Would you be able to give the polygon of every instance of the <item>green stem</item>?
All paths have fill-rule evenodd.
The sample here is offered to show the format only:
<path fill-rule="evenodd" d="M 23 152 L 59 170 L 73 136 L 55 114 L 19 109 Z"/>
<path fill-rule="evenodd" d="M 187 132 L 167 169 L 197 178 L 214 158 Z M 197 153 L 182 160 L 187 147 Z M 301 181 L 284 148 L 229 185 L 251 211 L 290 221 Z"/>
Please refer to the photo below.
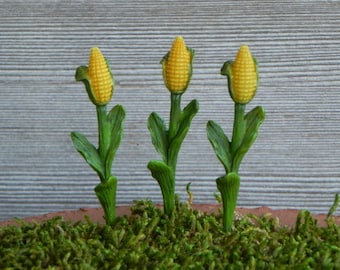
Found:
<path fill-rule="evenodd" d="M 239 188 L 240 186 L 240 178 L 237 173 L 232 172 L 225 176 L 221 177 L 216 180 L 217 186 L 221 194 L 223 207 L 223 217 L 222 215 L 223 223 L 223 228 L 226 233 L 232 230 L 233 220 L 237 202 Z"/>
<path fill-rule="evenodd" d="M 169 192 L 166 196 L 163 192 L 163 204 L 164 212 L 167 216 L 171 216 L 172 213 L 175 207 L 175 195 L 174 191 L 170 193 Z"/>
<path fill-rule="evenodd" d="M 233 131 L 231 145 L 231 153 L 232 157 L 233 157 L 241 145 L 244 136 L 245 130 L 245 117 L 244 117 L 246 105 L 235 103 L 234 110 L 234 118 Z M 232 170 L 230 171 L 238 173 L 238 167 L 234 167 L 234 163 L 232 166 Z"/>
<path fill-rule="evenodd" d="M 103 208 L 104 212 L 104 217 L 107 225 L 112 225 L 115 219 L 116 213 L 116 199 L 117 179 L 113 176 L 112 176 L 105 182 L 103 182 L 99 184 L 95 187 L 95 191 L 96 195 L 100 202 Z"/>
<path fill-rule="evenodd" d="M 107 114 L 106 105 L 99 105 L 97 106 L 96 106 L 98 122 L 98 149 L 99 155 L 103 164 L 106 164 L 106 157 L 109 149 L 110 143 L 110 132 L 109 125 L 107 119 Z M 101 182 L 105 182 L 110 177 L 111 173 L 111 172 L 106 169 L 108 168 L 105 168 L 105 179 L 101 179 Z"/>
<path fill-rule="evenodd" d="M 181 114 L 181 110 L 180 106 L 181 102 L 181 94 L 175 94 L 171 93 L 171 107 L 170 111 L 169 130 L 168 136 L 169 146 L 170 146 L 172 142 L 175 138 L 177 134 L 178 130 L 178 127 Z M 176 168 L 177 162 L 177 155 L 171 159 L 169 157 L 169 153 L 168 154 L 168 165 L 173 169 L 174 177 L 175 175 Z M 168 148 L 168 153 L 169 151 L 169 149 Z"/>
<path fill-rule="evenodd" d="M 160 187 L 162 192 L 163 200 L 164 213 L 169 216 L 172 212 L 174 208 L 175 204 L 175 180 L 172 168 L 171 168 L 166 164 L 162 161 L 157 160 L 153 160 L 148 163 L 148 169 L 151 171 L 152 175 L 157 181 Z"/>
<path fill-rule="evenodd" d="M 175 147 L 172 144 L 173 140 L 176 139 L 179 124 L 181 115 L 181 106 L 180 108 L 181 100 L 181 94 L 175 94 L 171 93 L 171 98 L 170 117 L 169 121 L 168 142 L 169 142 L 167 152 L 167 164 L 172 171 L 172 178 L 167 180 L 172 182 L 170 183 L 166 183 L 167 188 L 161 191 L 163 192 L 164 212 L 169 216 L 170 216 L 175 206 L 175 189 L 174 191 L 175 184 L 175 180 L 177 161 L 177 157 L 178 153 L 170 156 L 170 147 Z"/>
<path fill-rule="evenodd" d="M 105 169 L 104 174 L 101 178 L 101 183 L 96 186 L 95 192 L 101 204 L 104 211 L 106 224 L 108 225 L 112 225 L 115 219 L 116 213 L 116 198 L 117 182 L 117 178 L 111 175 L 111 162 L 108 167 L 107 161 L 111 158 L 109 154 L 111 141 L 111 125 L 109 121 L 107 112 L 106 105 L 100 105 L 96 106 L 98 122 L 98 151 L 101 162 L 104 164 Z"/>

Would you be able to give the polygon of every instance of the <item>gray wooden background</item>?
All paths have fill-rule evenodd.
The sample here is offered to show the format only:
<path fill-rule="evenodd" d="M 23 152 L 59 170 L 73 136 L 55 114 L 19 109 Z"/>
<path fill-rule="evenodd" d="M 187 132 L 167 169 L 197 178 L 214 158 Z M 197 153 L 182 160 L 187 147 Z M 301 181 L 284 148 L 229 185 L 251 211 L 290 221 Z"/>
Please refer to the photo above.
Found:
<path fill-rule="evenodd" d="M 193 79 L 189 88 L 183 97 L 183 106 L 195 97 L 200 103 L 200 110 L 184 143 L 180 153 L 177 179 L 177 193 L 186 201 L 185 185 L 191 181 L 196 203 L 214 203 L 215 179 L 224 172 L 206 138 L 205 125 L 209 119 L 215 120 L 230 134 L 232 125 L 233 105 L 228 95 L 226 78 L 218 74 L 224 61 L 233 59 L 240 45 L 247 43 L 259 61 L 260 85 L 256 97 L 246 108 L 262 105 L 266 108 L 267 118 L 253 147 L 246 157 L 240 171 L 242 181 L 238 205 L 243 207 L 304 208 L 316 213 L 326 213 L 333 202 L 334 194 L 340 191 L 340 1 L 175 1 L 80 0 L 76 1 L 10 0 L 0 2 L 0 220 L 80 207 L 100 207 L 92 189 L 100 181 L 72 146 L 69 134 L 72 130 L 83 132 L 95 145 L 97 131 L 95 108 L 89 101 L 83 85 L 74 81 L 75 69 L 80 65 L 87 65 L 90 48 L 98 45 L 110 62 L 116 78 L 115 94 L 110 107 L 119 102 L 126 108 L 125 135 L 112 169 L 119 180 L 117 199 L 119 204 L 129 204 L 135 199 L 149 198 L 161 203 L 161 192 L 146 167 L 149 160 L 159 158 L 152 145 L 145 121 L 153 110 L 168 120 L 169 95 L 163 84 L 159 61 L 169 49 L 175 36 L 183 35 L 188 45 L 196 50 Z"/>

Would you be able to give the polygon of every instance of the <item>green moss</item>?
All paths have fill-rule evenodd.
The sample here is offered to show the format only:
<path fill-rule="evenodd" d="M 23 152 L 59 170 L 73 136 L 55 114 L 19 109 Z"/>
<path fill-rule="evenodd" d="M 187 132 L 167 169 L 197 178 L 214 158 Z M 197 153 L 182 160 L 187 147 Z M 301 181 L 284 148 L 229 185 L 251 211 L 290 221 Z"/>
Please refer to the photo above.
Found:
<path fill-rule="evenodd" d="M 12 226 L 0 227 L 0 269 L 187 269 L 340 269 L 340 230 L 331 217 L 327 220 L 328 226 L 320 227 L 308 211 L 301 211 L 293 228 L 280 226 L 277 219 L 273 219 L 266 216 L 262 217 L 249 216 L 235 222 L 235 229 L 231 232 L 223 233 L 221 215 L 203 214 L 191 209 L 185 204 L 177 203 L 175 212 L 169 217 L 165 215 L 149 201 L 138 201 L 131 209 L 133 215 L 129 216 L 118 217 L 112 226 L 96 224 L 90 221 L 71 224 L 56 218 L 40 224 L 31 224 L 21 223 L 20 227 Z"/>

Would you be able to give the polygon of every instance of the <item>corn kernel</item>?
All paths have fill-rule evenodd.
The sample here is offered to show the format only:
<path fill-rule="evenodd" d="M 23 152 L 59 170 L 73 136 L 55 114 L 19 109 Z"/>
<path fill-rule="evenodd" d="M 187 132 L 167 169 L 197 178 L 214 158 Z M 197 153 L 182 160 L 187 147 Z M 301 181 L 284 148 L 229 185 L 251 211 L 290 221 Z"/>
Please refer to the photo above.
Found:
<path fill-rule="evenodd" d="M 247 104 L 252 100 L 255 95 L 257 88 L 258 82 L 258 78 L 257 65 L 256 61 L 252 56 L 250 51 L 247 45 L 242 45 L 237 54 L 236 58 L 234 62 L 226 62 L 222 69 L 221 73 L 228 76 L 229 84 L 229 91 L 232 98 L 236 103 L 243 104 Z"/>
<path fill-rule="evenodd" d="M 163 70 L 163 79 L 165 84 L 169 91 L 175 94 L 182 94 L 187 88 L 189 84 L 191 78 L 192 72 L 192 62 L 194 55 L 194 51 L 186 46 L 184 39 L 179 35 L 174 41 L 171 49 L 163 58 L 161 62 Z"/>
<path fill-rule="evenodd" d="M 113 81 L 111 72 L 109 67 L 106 61 L 99 48 L 95 47 L 91 50 L 87 72 L 90 81 L 91 89 L 93 97 L 93 100 L 96 105 L 104 105 L 108 103 L 111 99 L 113 92 Z"/>

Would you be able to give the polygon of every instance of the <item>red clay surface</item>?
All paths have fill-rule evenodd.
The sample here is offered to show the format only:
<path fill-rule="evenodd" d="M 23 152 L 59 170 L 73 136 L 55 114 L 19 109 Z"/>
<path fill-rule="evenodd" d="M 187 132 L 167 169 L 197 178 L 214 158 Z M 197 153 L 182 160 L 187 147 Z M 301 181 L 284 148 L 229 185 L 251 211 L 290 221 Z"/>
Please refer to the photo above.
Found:
<path fill-rule="evenodd" d="M 103 212 L 102 208 L 82 208 L 77 210 L 70 210 L 58 212 L 50 213 L 38 216 L 23 218 L 22 220 L 26 222 L 39 222 L 47 220 L 57 216 L 61 216 L 64 221 L 69 221 L 74 222 L 81 221 L 85 221 L 85 216 L 89 216 L 93 222 L 104 223 Z M 271 217 L 279 219 L 281 225 L 293 226 L 295 225 L 297 216 L 299 212 L 298 210 L 289 209 L 281 210 L 274 210 L 267 207 L 261 207 L 257 208 L 238 208 L 237 211 L 238 214 L 245 215 L 250 213 L 260 217 L 268 213 Z M 191 206 L 196 209 L 197 209 L 203 213 L 217 213 L 220 206 L 216 205 L 208 204 L 200 204 Z M 130 214 L 130 206 L 118 206 L 116 212 L 117 216 Z M 321 226 L 325 226 L 326 214 L 320 214 L 318 215 L 313 215 L 314 218 L 318 220 L 318 224 Z M 7 221 L 0 222 L 0 225 L 3 226 L 14 224 L 19 224 L 14 220 L 9 220 Z M 336 224 L 340 225 L 340 216 L 335 216 Z"/>

